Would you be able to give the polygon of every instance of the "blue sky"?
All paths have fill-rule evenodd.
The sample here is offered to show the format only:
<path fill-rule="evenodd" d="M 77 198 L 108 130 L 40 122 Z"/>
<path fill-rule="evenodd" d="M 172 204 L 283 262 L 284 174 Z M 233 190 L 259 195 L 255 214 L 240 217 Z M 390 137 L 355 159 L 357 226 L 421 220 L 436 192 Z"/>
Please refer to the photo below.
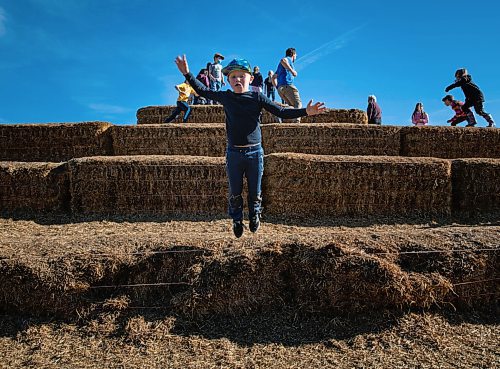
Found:
<path fill-rule="evenodd" d="M 227 58 L 244 57 L 263 71 L 275 69 L 286 48 L 295 47 L 298 53 L 296 84 L 304 101 L 312 98 L 325 102 L 329 108 L 366 108 L 367 95 L 376 94 L 383 111 L 383 123 L 406 125 L 417 101 L 423 102 L 433 124 L 444 124 L 453 112 L 441 104 L 445 86 L 453 81 L 454 70 L 465 66 L 486 95 L 486 110 L 500 121 L 500 86 L 498 72 L 500 53 L 499 3 L 492 1 L 423 1 L 415 2 L 391 1 L 308 1 L 298 0 L 276 1 L 219 1 L 220 8 L 215 10 L 213 3 L 201 1 L 118 0 L 0 0 L 0 123 L 47 122 L 67 122 L 102 120 L 118 124 L 134 124 L 136 109 L 144 106 L 174 104 L 177 96 L 173 86 L 183 80 L 172 61 L 177 54 L 186 53 L 192 70 L 196 72 L 210 61 L 215 52 L 221 52 Z M 452 91 L 457 98 L 464 99 L 460 89 Z M 480 126 L 486 123 L 480 118 Z"/>

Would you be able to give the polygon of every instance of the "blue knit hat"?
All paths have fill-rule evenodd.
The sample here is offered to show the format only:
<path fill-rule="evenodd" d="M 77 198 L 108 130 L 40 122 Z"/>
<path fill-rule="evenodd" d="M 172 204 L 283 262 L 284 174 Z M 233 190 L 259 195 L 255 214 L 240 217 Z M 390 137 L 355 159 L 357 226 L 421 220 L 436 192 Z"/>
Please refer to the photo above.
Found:
<path fill-rule="evenodd" d="M 248 61 L 244 59 L 233 59 L 227 66 L 222 69 L 222 73 L 226 76 L 230 74 L 231 72 L 236 71 L 241 71 L 246 72 L 252 75 L 252 70 L 250 65 Z"/>

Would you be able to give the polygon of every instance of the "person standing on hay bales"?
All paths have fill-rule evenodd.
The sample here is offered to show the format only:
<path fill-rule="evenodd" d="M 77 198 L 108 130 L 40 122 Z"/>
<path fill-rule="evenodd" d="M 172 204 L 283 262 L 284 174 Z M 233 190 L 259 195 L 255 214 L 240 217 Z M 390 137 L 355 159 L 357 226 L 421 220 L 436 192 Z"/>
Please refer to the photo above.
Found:
<path fill-rule="evenodd" d="M 495 127 L 495 123 L 492 116 L 484 111 L 483 106 L 485 100 L 482 92 L 476 84 L 472 82 L 472 77 L 468 73 L 467 69 L 461 68 L 456 71 L 455 74 L 456 82 L 446 87 L 445 91 L 448 92 L 453 89 L 457 87 L 461 87 L 464 93 L 465 97 L 465 102 L 463 106 L 462 105 L 462 110 L 467 114 L 469 113 L 470 107 L 474 107 L 475 112 L 479 115 L 483 117 L 488 123 L 488 127 Z"/>
<path fill-rule="evenodd" d="M 253 70 L 253 79 L 250 85 L 251 91 L 258 92 L 263 92 L 263 78 L 261 73 L 260 72 L 260 68 L 256 65 Z"/>
<path fill-rule="evenodd" d="M 179 92 L 179 96 L 177 102 L 177 107 L 173 111 L 169 117 L 164 120 L 164 123 L 169 123 L 177 118 L 180 113 L 184 110 L 183 122 L 186 123 L 191 113 L 191 108 L 188 102 L 191 95 L 193 94 L 196 96 L 198 96 L 191 86 L 185 80 L 184 83 L 175 86 L 175 89 Z"/>
<path fill-rule="evenodd" d="M 214 62 L 207 64 L 208 74 L 210 82 L 210 91 L 220 91 L 225 84 L 224 77 L 222 73 L 222 66 L 221 62 L 224 60 L 224 56 L 219 53 L 215 53 L 213 58 Z M 209 101 L 210 105 L 214 103 L 213 101 Z"/>
<path fill-rule="evenodd" d="M 273 71 L 269 71 L 268 73 L 268 77 L 264 80 L 265 92 L 266 96 L 272 100 L 274 103 L 275 99 L 275 81 L 273 78 Z"/>
<path fill-rule="evenodd" d="M 473 127 L 477 124 L 473 113 L 470 109 L 468 113 L 466 113 L 462 110 L 463 102 L 455 100 L 452 95 L 446 95 L 442 100 L 446 106 L 451 106 L 455 113 L 455 115 L 450 119 L 447 122 L 451 124 L 451 126 L 455 126 L 463 121 L 467 121 L 468 123 L 465 127 Z"/>
<path fill-rule="evenodd" d="M 202 84 L 208 88 L 210 87 L 210 84 L 208 74 L 208 70 L 206 69 L 201 69 L 197 77 L 196 77 Z M 203 97 L 197 96 L 195 99 L 195 104 L 198 105 L 205 105 L 206 101 Z"/>
<path fill-rule="evenodd" d="M 427 125 L 429 121 L 429 117 L 428 115 L 424 110 L 422 102 L 418 102 L 412 115 L 412 123 L 416 126 L 423 126 Z"/>
<path fill-rule="evenodd" d="M 381 125 L 382 123 L 382 112 L 380 107 L 378 103 L 377 104 L 377 99 L 375 95 L 370 95 L 368 98 L 368 105 L 367 110 L 368 120 L 368 124 L 374 124 Z"/>
<path fill-rule="evenodd" d="M 224 107 L 226 118 L 227 149 L 226 154 L 226 168 L 229 184 L 229 199 L 228 212 L 233 220 L 233 232 L 237 238 L 241 237 L 244 229 L 243 220 L 243 176 L 247 178 L 248 188 L 249 226 L 250 232 L 256 232 L 260 225 L 260 218 L 262 197 L 261 192 L 261 184 L 264 167 L 264 153 L 261 143 L 261 136 L 260 117 L 262 108 L 273 114 L 285 119 L 292 119 L 304 116 L 320 114 L 325 110 L 324 103 L 309 101 L 307 107 L 302 109 L 284 108 L 274 103 L 260 92 L 249 91 L 249 85 L 253 78 L 250 64 L 244 59 L 233 59 L 222 71 L 227 78 L 232 89 L 227 91 L 210 91 L 198 81 L 194 77 L 189 71 L 188 63 L 185 55 L 176 57 L 175 63 L 188 82 L 200 96 L 220 102 Z"/>
<path fill-rule="evenodd" d="M 295 48 L 288 48 L 285 53 L 285 57 L 281 59 L 276 72 L 273 76 L 273 78 L 278 81 L 276 83 L 278 92 L 283 102 L 297 109 L 301 109 L 302 104 L 298 89 L 293 85 L 294 79 L 297 75 L 294 65 L 297 55 Z M 296 118 L 296 122 L 300 122 L 300 118 Z"/>

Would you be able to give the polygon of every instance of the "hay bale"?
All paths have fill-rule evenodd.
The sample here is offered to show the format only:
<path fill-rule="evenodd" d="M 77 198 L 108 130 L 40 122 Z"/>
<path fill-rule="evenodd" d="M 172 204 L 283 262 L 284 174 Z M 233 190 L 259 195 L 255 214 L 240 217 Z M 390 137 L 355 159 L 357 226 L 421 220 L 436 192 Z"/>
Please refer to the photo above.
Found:
<path fill-rule="evenodd" d="M 76 159 L 69 161 L 72 199 L 71 203 L 72 211 L 76 214 L 124 215 L 185 214 L 225 214 L 227 203 L 227 188 L 224 159 L 218 158 L 187 156 L 120 156 L 116 157 L 97 157 Z"/>
<path fill-rule="evenodd" d="M 222 105 L 191 105 L 192 112 L 188 122 L 191 123 L 225 123 L 225 114 Z M 176 106 L 149 106 L 138 109 L 136 114 L 137 120 L 137 124 L 159 124 L 163 123 L 164 119 L 170 116 L 170 115 Z M 183 114 L 182 112 L 179 117 L 172 122 L 182 122 Z"/>
<path fill-rule="evenodd" d="M 500 158 L 500 130 L 492 129 L 449 127 L 405 127 L 401 129 L 401 156 L 426 157 L 435 157 L 452 159 L 457 158 L 474 158 L 478 157 L 489 158 Z"/>
<path fill-rule="evenodd" d="M 500 211 L 500 159 L 460 159 L 452 161 L 453 205 L 453 210 L 459 213 L 464 213 L 472 215 L 480 213 Z"/>
<path fill-rule="evenodd" d="M 327 109 L 326 112 L 320 115 L 302 118 L 302 122 L 307 123 L 343 123 L 366 124 L 368 123 L 366 112 L 356 109 Z M 225 122 L 225 115 L 223 106 L 219 105 L 191 105 L 192 111 L 188 123 L 221 123 Z M 149 106 L 138 109 L 136 116 L 137 118 L 137 124 L 158 124 L 163 123 L 164 119 L 170 115 L 176 106 Z M 263 124 L 278 122 L 277 117 L 268 112 L 263 110 L 261 118 Z M 182 122 L 183 113 L 175 121 L 175 122 Z M 290 122 L 288 119 L 284 122 Z"/>
<path fill-rule="evenodd" d="M 104 122 L 86 122 L 82 123 L 42 124 L 32 124 L 0 125 L 0 160 L 10 161 L 43 162 L 62 162 L 73 158 L 80 157 L 112 154 L 112 147 L 110 137 L 107 130 L 112 124 Z"/>
<path fill-rule="evenodd" d="M 222 124 L 201 124 L 197 125 L 175 124 L 151 125 L 127 126 L 114 126 L 110 129 L 113 142 L 113 150 L 115 155 L 182 155 L 205 156 L 225 156 L 226 142 L 225 126 Z"/>
<path fill-rule="evenodd" d="M 69 210 L 69 178 L 66 164 L 44 163 L 6 162 L 0 162 L 0 212 L 4 214 L 21 213 L 56 213 Z"/>
<path fill-rule="evenodd" d="M 284 216 L 309 216 L 368 215 L 385 214 L 389 215 L 430 214 L 449 214 L 451 207 L 451 163 L 445 159 L 423 158 L 343 156 L 328 156 L 287 153 L 289 154 L 271 154 L 266 159 L 266 175 L 264 179 L 264 192 L 265 208 L 268 213 Z"/>
<path fill-rule="evenodd" d="M 278 153 L 288 152 L 324 155 L 381 155 L 398 156 L 400 149 L 400 127 L 390 126 L 384 126 L 345 124 L 300 124 L 270 124 L 262 127 L 263 139 L 267 153 Z"/>

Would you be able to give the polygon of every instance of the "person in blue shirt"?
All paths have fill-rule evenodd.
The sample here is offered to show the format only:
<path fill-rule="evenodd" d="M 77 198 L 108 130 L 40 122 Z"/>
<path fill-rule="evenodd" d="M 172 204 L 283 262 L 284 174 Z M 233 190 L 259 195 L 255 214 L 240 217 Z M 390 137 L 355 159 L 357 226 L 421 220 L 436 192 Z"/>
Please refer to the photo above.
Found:
<path fill-rule="evenodd" d="M 226 116 L 226 133 L 227 137 L 226 166 L 229 184 L 229 199 L 228 212 L 233 220 L 233 232 L 237 238 L 241 237 L 244 229 L 243 220 L 243 200 L 242 196 L 243 184 L 243 177 L 247 177 L 248 190 L 249 228 L 252 233 L 256 232 L 260 225 L 260 218 L 262 198 L 261 189 L 262 178 L 264 167 L 264 151 L 261 145 L 261 133 L 260 120 L 261 110 L 264 109 L 284 119 L 291 119 L 303 116 L 321 114 L 325 109 L 324 103 L 309 101 L 307 107 L 302 109 L 284 108 L 276 104 L 260 92 L 249 91 L 249 85 L 253 79 L 251 65 L 244 59 L 233 59 L 222 71 L 227 78 L 232 90 L 222 91 L 210 91 L 190 73 L 186 55 L 176 57 L 175 62 L 179 70 L 183 74 L 187 81 L 200 96 L 219 102 L 223 105 Z"/>
<path fill-rule="evenodd" d="M 285 57 L 281 59 L 273 78 L 278 81 L 276 82 L 278 93 L 284 103 L 298 109 L 302 107 L 302 104 L 299 92 L 293 83 L 294 79 L 297 75 L 294 65 L 297 55 L 295 48 L 288 48 L 285 53 Z M 298 117 L 295 122 L 301 122 Z"/>

